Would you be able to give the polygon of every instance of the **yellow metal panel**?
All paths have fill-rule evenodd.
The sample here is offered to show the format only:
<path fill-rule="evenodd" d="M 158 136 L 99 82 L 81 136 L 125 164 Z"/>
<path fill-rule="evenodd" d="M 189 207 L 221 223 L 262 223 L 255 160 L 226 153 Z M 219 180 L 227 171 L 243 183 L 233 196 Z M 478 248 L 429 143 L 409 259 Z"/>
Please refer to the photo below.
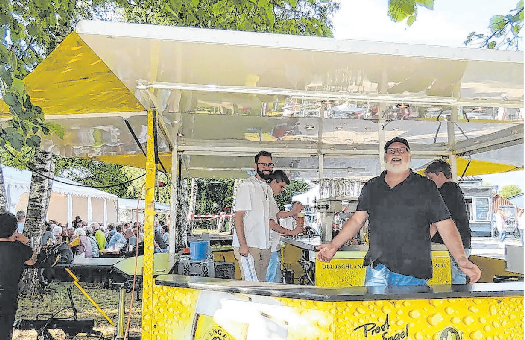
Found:
<path fill-rule="evenodd" d="M 364 252 L 353 252 L 347 251 L 327 263 L 319 261 L 315 261 L 315 285 L 321 287 L 336 287 L 359 286 L 363 286 L 366 273 L 366 269 L 363 265 Z M 447 251 L 432 251 L 433 278 L 429 280 L 429 284 L 451 284 L 450 258 Z M 346 258 L 340 258 L 345 255 Z"/>
<path fill-rule="evenodd" d="M 44 60 L 40 63 L 38 67 L 23 80 L 31 97 L 32 103 L 41 107 L 46 115 L 53 114 L 72 114 L 110 112 L 127 112 L 146 111 L 133 94 L 115 75 L 107 66 L 77 34 L 73 32 L 65 38 L 63 42 Z"/>
<path fill-rule="evenodd" d="M 162 340 L 189 339 L 209 340 L 213 339 L 236 340 L 245 340 L 247 332 L 253 336 L 258 331 L 273 332 L 272 328 L 259 329 L 255 320 L 247 317 L 243 320 L 239 320 L 239 315 L 255 312 L 256 318 L 267 320 L 286 332 L 286 337 L 274 335 L 273 339 L 302 340 L 341 340 L 345 339 L 360 340 L 399 340 L 403 339 L 430 340 L 455 339 L 474 340 L 516 340 L 523 339 L 523 297 L 506 297 L 382 300 L 327 302 L 285 298 L 278 298 L 239 294 L 231 294 L 182 288 L 158 286 L 154 285 L 153 289 L 155 302 L 151 317 L 153 325 L 152 339 Z M 207 314 L 197 314 L 198 299 L 204 292 L 209 300 L 202 312 Z M 242 306 L 242 310 L 227 310 L 232 301 L 236 301 L 238 306 Z"/>
<path fill-rule="evenodd" d="M 145 315 L 144 307 L 147 302 L 143 300 L 143 310 L 142 339 L 166 340 L 171 339 L 175 340 L 182 339 L 191 339 L 189 336 L 192 330 L 192 324 L 200 291 L 191 289 L 177 288 L 154 285 L 152 291 L 150 298 L 152 301 L 152 307 L 149 311 L 150 314 Z M 151 327 L 147 329 L 144 326 L 144 319 L 149 320 L 148 327 L 151 323 Z"/>
<path fill-rule="evenodd" d="M 458 157 L 456 158 L 457 166 L 457 173 L 460 177 L 464 172 L 466 168 L 467 170 L 463 176 L 475 176 L 494 173 L 501 173 L 511 171 L 523 170 L 523 167 L 517 167 L 513 165 L 498 163 L 476 160 L 470 160 L 470 163 L 467 169 L 467 165 L 469 161 L 468 159 Z M 424 176 L 424 169 L 422 169 L 417 172 Z"/>
<path fill-rule="evenodd" d="M 445 299 L 346 302 L 337 303 L 336 316 L 336 323 L 337 335 L 334 339 L 362 339 L 373 340 L 387 339 L 391 340 L 404 339 L 469 340 L 489 340 L 523 339 L 523 297 L 501 297 L 497 298 L 467 298 Z"/>

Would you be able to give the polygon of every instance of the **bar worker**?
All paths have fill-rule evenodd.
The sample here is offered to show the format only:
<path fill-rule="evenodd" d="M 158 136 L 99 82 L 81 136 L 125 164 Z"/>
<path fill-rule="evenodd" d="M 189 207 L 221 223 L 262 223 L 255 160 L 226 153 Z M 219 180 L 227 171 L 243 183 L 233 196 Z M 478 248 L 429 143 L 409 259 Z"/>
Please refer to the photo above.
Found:
<path fill-rule="evenodd" d="M 405 138 L 395 137 L 384 145 L 386 170 L 376 177 L 369 180 L 362 189 L 355 214 L 347 221 L 337 236 L 329 243 L 318 246 L 317 258 L 321 261 L 327 262 L 331 260 L 339 248 L 358 233 L 369 218 L 369 249 L 363 261 L 366 267 L 365 286 L 426 285 L 432 274 L 430 225 L 435 224 L 447 248 L 471 283 L 477 282 L 481 275 L 480 269 L 467 259 L 459 233 L 435 184 L 427 178 L 413 172 L 410 168 L 411 153 L 409 144 Z"/>

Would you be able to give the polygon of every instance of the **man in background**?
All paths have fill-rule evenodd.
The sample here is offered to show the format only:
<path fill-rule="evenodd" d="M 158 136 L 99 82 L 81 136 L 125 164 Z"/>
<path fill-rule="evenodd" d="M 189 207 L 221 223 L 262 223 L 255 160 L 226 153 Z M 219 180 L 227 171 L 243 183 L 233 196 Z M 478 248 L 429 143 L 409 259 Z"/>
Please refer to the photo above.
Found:
<path fill-rule="evenodd" d="M 270 202 L 270 234 L 271 256 L 266 275 L 266 282 L 282 282 L 280 272 L 280 263 L 281 245 L 280 243 L 281 235 L 287 235 L 292 236 L 303 232 L 304 228 L 293 223 L 298 214 L 303 209 L 303 205 L 299 202 L 294 202 L 290 211 L 280 211 L 273 196 Z M 280 170 L 275 170 L 269 177 L 269 184 L 275 197 L 279 195 L 290 182 L 284 171 Z M 287 228 L 280 225 L 282 220 L 293 220 L 286 224 Z"/>
<path fill-rule="evenodd" d="M 26 221 L 26 215 L 24 211 L 17 211 L 16 215 L 17 223 L 17 232 L 20 234 L 22 234 L 24 229 L 25 219 Z"/>
<path fill-rule="evenodd" d="M 469 218 L 465 202 L 464 196 L 461 189 L 458 184 L 452 181 L 452 174 L 450 164 L 442 160 L 434 160 L 425 168 L 425 175 L 435 183 L 448 209 L 461 237 L 462 242 L 465 250 L 465 256 L 468 258 L 470 254 L 471 242 L 471 231 L 469 225 Z M 451 255 L 451 274 L 452 284 L 466 284 L 467 282 L 465 273 L 460 270 L 458 264 Z M 442 237 L 433 225 L 431 228 L 432 242 L 437 243 L 444 244 Z"/>

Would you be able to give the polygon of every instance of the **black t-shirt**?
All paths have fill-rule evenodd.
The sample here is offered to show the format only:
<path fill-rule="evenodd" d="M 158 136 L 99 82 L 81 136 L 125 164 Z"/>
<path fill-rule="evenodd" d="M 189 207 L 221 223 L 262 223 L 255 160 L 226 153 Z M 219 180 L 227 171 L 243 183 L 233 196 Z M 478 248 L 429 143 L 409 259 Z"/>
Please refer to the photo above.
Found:
<path fill-rule="evenodd" d="M 439 190 L 440 193 L 446 205 L 450 212 L 452 218 L 456 225 L 461 237 L 464 248 L 470 249 L 471 243 L 471 231 L 469 225 L 469 219 L 463 194 L 459 185 L 454 182 L 445 182 Z M 438 231 L 432 238 L 432 242 L 444 244 L 444 243 Z"/>
<path fill-rule="evenodd" d="M 28 260 L 32 257 L 33 252 L 30 246 L 28 246 L 18 241 L 11 242 L 7 241 L 2 241 L 0 244 L 0 287 L 4 289 L 4 291 L 11 292 L 16 296 L 18 292 L 18 283 L 24 269 L 24 262 Z"/>
<path fill-rule="evenodd" d="M 450 218 L 450 214 L 434 183 L 426 178 L 411 171 L 408 177 L 402 182 L 391 189 L 385 181 L 385 172 L 367 182 L 362 189 L 357 208 L 358 211 L 366 211 L 369 216 L 369 249 L 364 261 L 364 265 L 384 264 L 391 271 L 397 273 L 423 279 L 430 279 L 432 274 L 430 232 L 429 227 L 433 223 Z"/>

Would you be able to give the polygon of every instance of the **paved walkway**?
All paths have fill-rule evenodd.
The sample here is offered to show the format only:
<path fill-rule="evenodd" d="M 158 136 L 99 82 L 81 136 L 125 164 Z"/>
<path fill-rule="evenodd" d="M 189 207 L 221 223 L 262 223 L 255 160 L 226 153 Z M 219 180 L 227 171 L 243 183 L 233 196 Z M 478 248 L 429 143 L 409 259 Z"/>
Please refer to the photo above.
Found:
<path fill-rule="evenodd" d="M 476 255 L 494 258 L 505 259 L 505 245 L 521 245 L 521 238 L 511 235 L 506 238 L 504 242 L 500 242 L 498 238 L 486 237 L 472 237 L 471 242 L 471 255 Z"/>

